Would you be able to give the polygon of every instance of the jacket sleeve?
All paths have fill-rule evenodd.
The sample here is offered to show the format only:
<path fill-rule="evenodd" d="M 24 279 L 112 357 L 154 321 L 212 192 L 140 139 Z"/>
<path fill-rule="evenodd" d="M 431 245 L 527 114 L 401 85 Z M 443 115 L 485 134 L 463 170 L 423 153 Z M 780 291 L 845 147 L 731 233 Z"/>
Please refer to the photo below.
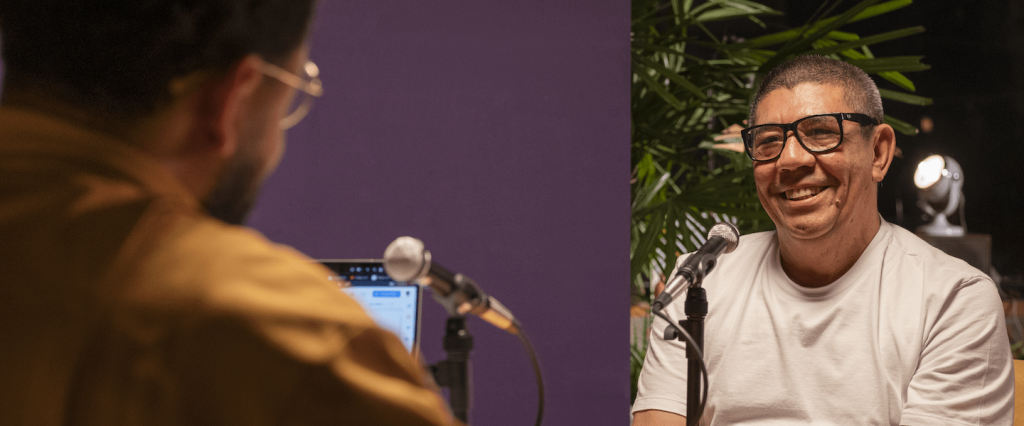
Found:
<path fill-rule="evenodd" d="M 453 424 L 443 399 L 424 381 L 424 371 L 395 336 L 379 327 L 354 300 L 327 279 L 332 272 L 289 248 L 273 245 L 253 231 L 202 220 L 198 223 L 184 220 L 147 264 L 140 286 L 131 294 L 133 304 L 146 307 L 140 312 L 166 312 L 169 317 L 154 322 L 166 330 L 158 354 L 174 354 L 164 361 L 169 385 L 162 387 L 175 401 L 168 414 L 185 417 L 180 424 L 313 425 L 321 424 L 444 425 Z"/>

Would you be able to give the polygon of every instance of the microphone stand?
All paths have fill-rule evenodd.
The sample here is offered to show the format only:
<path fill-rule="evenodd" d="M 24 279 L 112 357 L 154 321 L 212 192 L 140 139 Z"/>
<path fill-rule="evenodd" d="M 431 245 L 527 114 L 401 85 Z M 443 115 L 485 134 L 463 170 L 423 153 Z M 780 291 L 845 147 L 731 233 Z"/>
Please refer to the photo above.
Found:
<path fill-rule="evenodd" d="M 443 340 L 443 346 L 447 354 L 447 359 L 431 366 L 430 369 L 438 386 L 449 388 L 449 404 L 455 417 L 464 423 L 468 424 L 468 414 L 470 406 L 470 355 L 473 345 L 473 339 L 466 327 L 465 317 L 460 315 L 448 316 L 446 323 L 446 333 Z"/>
<path fill-rule="evenodd" d="M 702 353 L 704 348 L 704 341 L 705 319 L 708 309 L 708 303 L 705 290 L 697 283 L 688 289 L 684 309 L 687 319 L 679 321 L 682 328 L 688 332 L 698 346 L 692 349 L 689 343 L 687 345 L 686 356 L 688 360 L 687 399 L 687 419 L 694 419 L 694 426 L 702 414 L 698 412 L 699 408 L 701 392 L 701 374 L 700 365 L 702 361 L 697 353 Z"/>
<path fill-rule="evenodd" d="M 687 319 L 678 321 L 680 328 L 687 332 L 696 344 L 695 348 L 683 336 L 678 334 L 673 325 L 667 326 L 663 335 L 664 340 L 679 340 L 686 343 L 686 352 L 688 373 L 687 384 L 687 425 L 696 426 L 702 414 L 700 410 L 701 388 L 701 370 L 700 365 L 703 361 L 698 354 L 703 352 L 704 342 L 705 320 L 708 310 L 708 303 L 706 292 L 701 286 L 705 273 L 713 267 L 715 260 L 711 256 L 710 263 L 708 258 L 702 259 L 693 273 L 692 282 L 688 288 L 684 308 Z"/>
<path fill-rule="evenodd" d="M 449 313 L 445 328 L 446 333 L 443 339 L 443 347 L 447 355 L 446 359 L 429 367 L 432 374 L 439 387 L 449 388 L 449 404 L 455 417 L 465 424 L 469 424 L 468 417 L 471 396 L 470 353 L 473 347 L 473 338 L 467 329 L 465 316 L 458 311 L 459 291 L 452 291 L 448 296 L 441 296 L 436 290 L 432 295 Z M 459 290 L 463 287 L 464 277 L 460 274 L 456 274 L 454 283 Z"/>

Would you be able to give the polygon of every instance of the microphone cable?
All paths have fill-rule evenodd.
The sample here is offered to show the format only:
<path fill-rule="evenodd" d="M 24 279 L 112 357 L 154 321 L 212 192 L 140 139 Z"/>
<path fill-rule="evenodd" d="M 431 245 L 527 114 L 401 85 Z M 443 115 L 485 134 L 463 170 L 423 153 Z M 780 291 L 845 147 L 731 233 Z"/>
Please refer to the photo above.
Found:
<path fill-rule="evenodd" d="M 538 389 L 538 405 L 535 426 L 540 426 L 542 421 L 545 400 L 544 395 L 544 389 L 541 369 L 535 351 L 524 330 L 517 320 L 515 325 L 518 329 L 517 335 L 521 343 L 524 347 L 530 359 L 534 371 Z"/>
<path fill-rule="evenodd" d="M 690 334 L 677 325 L 668 315 L 659 310 L 652 310 L 652 313 L 666 321 L 687 339 L 687 345 L 693 345 L 692 347 L 699 356 L 699 366 L 703 377 L 702 396 L 700 401 L 697 419 L 687 419 L 687 424 L 697 425 L 703 414 L 707 398 L 709 383 L 703 352 Z"/>

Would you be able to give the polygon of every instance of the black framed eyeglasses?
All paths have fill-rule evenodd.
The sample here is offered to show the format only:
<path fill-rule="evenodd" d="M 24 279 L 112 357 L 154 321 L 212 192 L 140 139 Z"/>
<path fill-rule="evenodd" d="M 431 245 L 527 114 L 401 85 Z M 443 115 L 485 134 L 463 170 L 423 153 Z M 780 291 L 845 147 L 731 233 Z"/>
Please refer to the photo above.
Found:
<path fill-rule="evenodd" d="M 794 132 L 799 143 L 808 151 L 814 153 L 821 153 L 833 150 L 840 146 L 844 138 L 843 121 L 852 121 L 865 126 L 879 124 L 876 120 L 866 114 L 856 113 L 832 113 L 813 115 L 805 117 L 788 124 L 766 124 L 754 126 L 741 131 L 746 153 L 753 161 L 771 161 L 777 159 L 781 154 L 785 146 L 790 131 Z"/>

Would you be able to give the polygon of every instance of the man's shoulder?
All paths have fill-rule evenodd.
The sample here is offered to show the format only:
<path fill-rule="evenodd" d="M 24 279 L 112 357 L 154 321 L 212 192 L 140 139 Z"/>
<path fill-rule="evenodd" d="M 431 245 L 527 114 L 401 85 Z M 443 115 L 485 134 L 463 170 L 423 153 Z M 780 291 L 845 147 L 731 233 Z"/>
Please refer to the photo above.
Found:
<path fill-rule="evenodd" d="M 756 253 L 763 254 L 766 249 L 771 248 L 778 245 L 777 233 L 775 230 L 771 230 L 744 235 L 740 237 L 740 242 L 737 246 L 735 253 L 744 253 L 742 254 Z"/>
<path fill-rule="evenodd" d="M 883 287 L 898 292 L 921 292 L 920 297 L 930 300 L 942 300 L 966 290 L 971 293 L 984 294 L 998 298 L 996 287 L 988 275 L 958 258 L 954 257 L 931 245 L 916 235 L 899 226 L 889 224 L 891 236 L 887 241 L 884 257 L 880 265 L 883 282 L 891 284 Z"/>
<path fill-rule="evenodd" d="M 900 264 L 908 268 L 919 268 L 934 271 L 949 277 L 978 278 L 988 279 L 987 273 L 972 266 L 963 260 L 950 255 L 930 244 L 918 236 L 903 228 L 894 224 L 888 224 L 891 234 L 885 261 Z"/>
<path fill-rule="evenodd" d="M 368 326 L 373 324 L 355 301 L 348 297 L 327 278 L 332 274 L 328 269 L 290 247 L 272 243 L 254 229 L 229 225 L 205 216 L 179 217 L 168 231 L 155 242 L 151 255 L 142 262 L 141 294 L 164 293 L 165 302 L 193 308 L 198 306 L 212 314 L 221 313 L 260 317 L 265 316 L 304 318 L 334 322 L 338 321 Z"/>
<path fill-rule="evenodd" d="M 288 247 L 272 243 L 256 231 L 248 228 L 229 225 L 209 217 L 196 215 L 177 218 L 169 230 L 156 241 L 151 252 L 140 264 L 140 276 L 125 294 L 127 304 L 137 311 L 168 319 L 164 324 L 171 327 L 175 324 L 237 324 L 275 345 L 293 357 L 315 363 L 324 362 L 338 356 L 346 347 L 345 342 L 363 335 L 388 340 L 388 349 L 397 351 L 402 345 L 378 327 L 357 302 L 343 292 L 329 278 L 332 272 L 313 260 Z"/>
<path fill-rule="evenodd" d="M 761 259 L 778 247 L 778 240 L 776 231 L 773 230 L 743 235 L 741 236 L 735 250 L 720 257 L 719 264 L 723 266 L 723 269 L 728 268 L 730 264 L 742 265 L 759 264 Z"/>

